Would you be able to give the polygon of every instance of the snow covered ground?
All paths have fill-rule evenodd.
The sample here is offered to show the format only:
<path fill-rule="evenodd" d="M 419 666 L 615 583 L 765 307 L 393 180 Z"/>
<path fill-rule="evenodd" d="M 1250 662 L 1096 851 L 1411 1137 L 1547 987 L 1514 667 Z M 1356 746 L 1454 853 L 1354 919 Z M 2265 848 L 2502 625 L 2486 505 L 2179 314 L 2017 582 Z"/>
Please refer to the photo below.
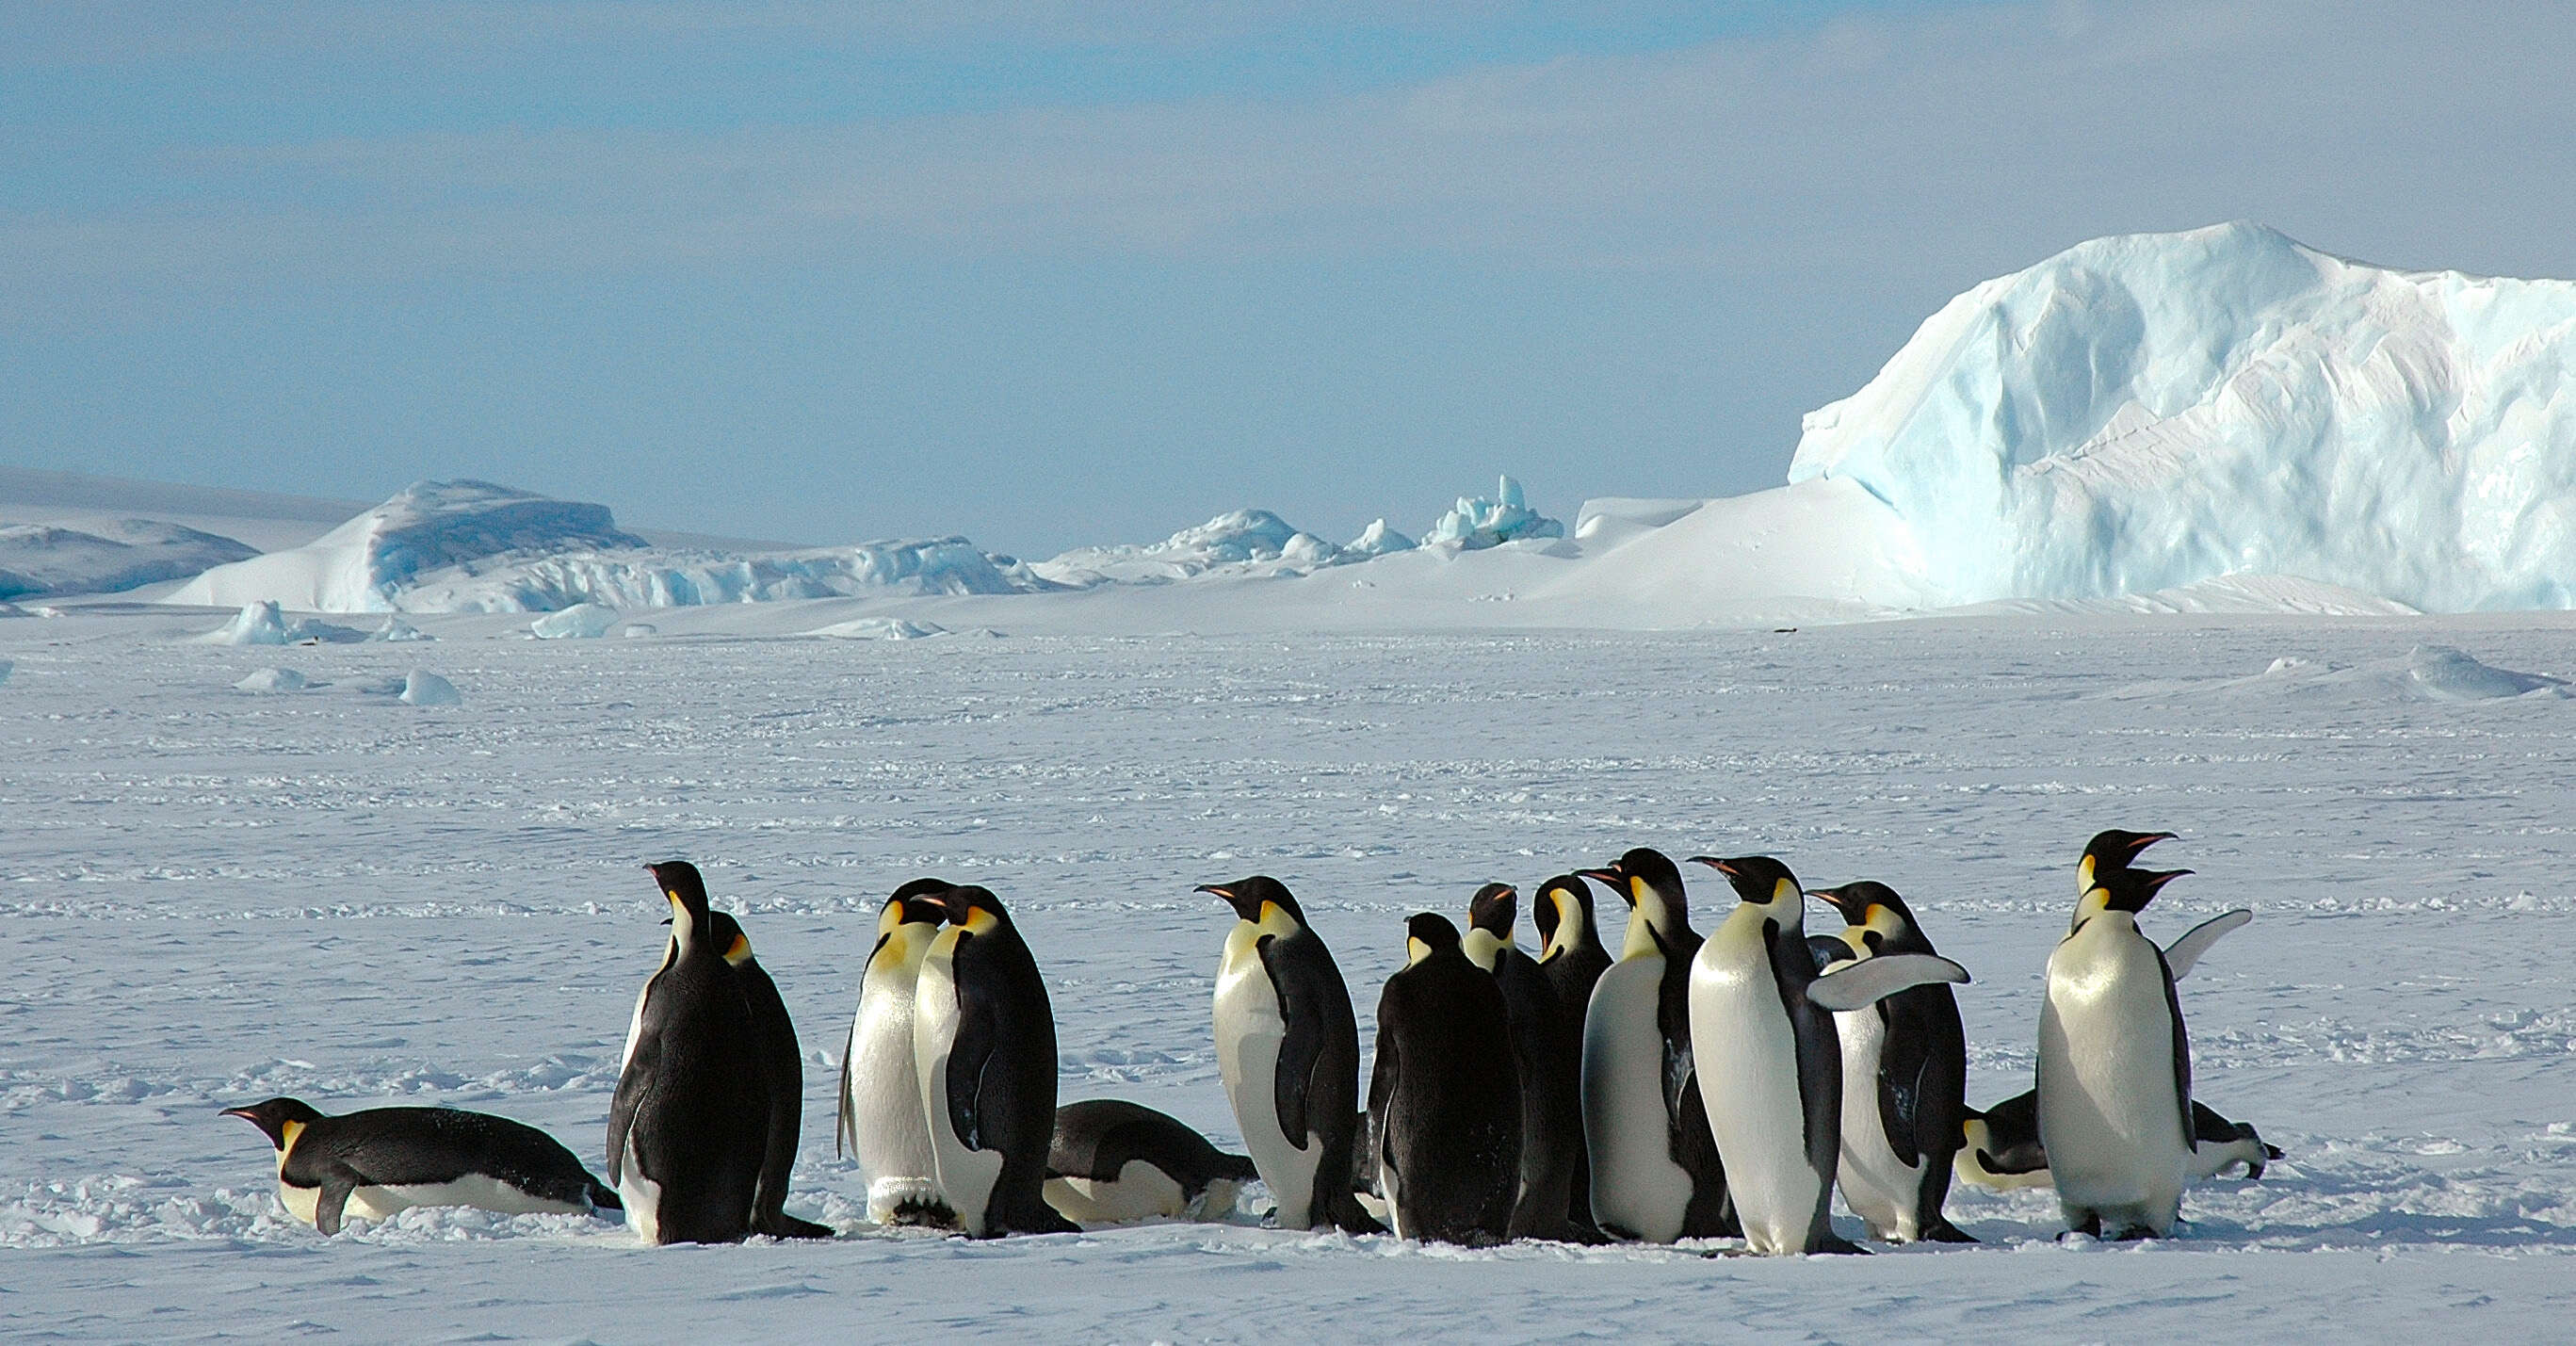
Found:
<path fill-rule="evenodd" d="M 2115 617 L 2056 611 L 1781 632 L 938 636 L 904 641 L 796 639 L 847 608 L 819 602 L 657 614 L 651 639 L 501 640 L 527 617 L 414 617 L 436 642 L 247 648 L 192 642 L 213 616 L 81 615 L 0 623 L 0 905 L 11 977 L 0 1003 L 0 1333 L 16 1339 L 271 1336 L 620 1340 L 716 1335 L 1058 1339 L 1618 1338 L 2527 1339 L 2557 1336 L 2576 1307 L 2576 993 L 2566 780 L 2576 709 L 2562 686 L 2478 672 L 2576 677 L 2576 619 L 2550 614 L 2441 618 Z M 2076 848 L 2109 824 L 2181 831 L 2154 859 L 2193 868 L 2145 918 L 2163 936 L 2235 904 L 2260 912 L 2184 984 L 2201 1096 L 2289 1151 L 2263 1181 L 2196 1188 L 2186 1237 L 2138 1246 L 2061 1243 L 2045 1196 L 1957 1194 L 1951 1213 L 1985 1244 L 1802 1261 L 1529 1245 L 1482 1253 L 1228 1226 L 1169 1225 L 982 1244 L 859 1230 L 862 1176 L 832 1152 L 829 1091 L 878 902 L 922 872 L 991 884 L 1012 904 L 1055 993 L 1066 1096 L 1131 1096 L 1234 1142 L 1208 1032 L 1208 992 L 1226 915 L 1191 885 L 1266 870 L 1293 884 L 1350 975 L 1364 1027 L 1413 909 L 1457 911 L 1482 879 L 1535 880 L 1632 845 L 1783 856 L 1812 884 L 1875 876 L 1905 892 L 1944 951 L 1966 963 L 1973 1102 L 2027 1087 L 2042 963 L 2069 910 Z M 281 1218 L 261 1138 L 216 1109 L 288 1091 L 333 1111 L 392 1101 L 458 1103 L 542 1124 L 595 1164 L 628 1008 L 664 937 L 642 861 L 696 858 L 778 979 L 806 1045 L 809 1112 L 791 1209 L 850 1231 L 833 1244 L 646 1250 L 604 1222 L 426 1210 L 330 1239 Z M 397 701 L 414 669 L 452 681 L 461 705 Z M 271 666 L 301 674 L 301 691 L 237 689 Z M 961 609 L 1087 597 L 939 599 Z M 1694 881 L 1704 926 L 1720 890 Z"/>

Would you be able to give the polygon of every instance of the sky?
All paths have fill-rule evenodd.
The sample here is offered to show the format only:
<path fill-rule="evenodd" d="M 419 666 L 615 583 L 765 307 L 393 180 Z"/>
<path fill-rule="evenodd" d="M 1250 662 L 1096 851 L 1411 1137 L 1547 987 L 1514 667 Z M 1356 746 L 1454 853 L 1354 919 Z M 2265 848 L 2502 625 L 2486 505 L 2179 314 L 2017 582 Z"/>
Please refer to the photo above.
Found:
<path fill-rule="evenodd" d="M 1158 537 L 1231 508 L 1262 507 L 1337 540 L 1382 515 L 1408 533 L 1506 471 L 1561 517 L 1589 496 L 1738 494 L 1782 481 L 1805 412 L 1856 390 L 1949 296 L 2095 236 L 2253 218 L 2329 252 L 2405 267 L 2576 278 L 2576 12 L 2561 3 L 1833 3 L 1057 3 L 827 4 L 786 1 L 0 5 L 0 463 L 368 500 L 418 479 L 469 476 L 611 505 L 629 525 L 814 543 L 954 533 L 1021 555 Z"/>

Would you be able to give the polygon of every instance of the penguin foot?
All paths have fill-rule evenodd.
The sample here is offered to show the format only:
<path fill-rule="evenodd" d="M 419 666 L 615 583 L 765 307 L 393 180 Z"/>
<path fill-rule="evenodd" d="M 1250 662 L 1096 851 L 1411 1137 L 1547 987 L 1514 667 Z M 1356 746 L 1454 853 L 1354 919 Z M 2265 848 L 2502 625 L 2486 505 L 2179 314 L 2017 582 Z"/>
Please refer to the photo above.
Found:
<path fill-rule="evenodd" d="M 923 1227 L 954 1230 L 960 1226 L 954 1210 L 939 1200 L 907 1201 L 897 1203 L 883 1223 L 890 1226 L 907 1227 Z"/>

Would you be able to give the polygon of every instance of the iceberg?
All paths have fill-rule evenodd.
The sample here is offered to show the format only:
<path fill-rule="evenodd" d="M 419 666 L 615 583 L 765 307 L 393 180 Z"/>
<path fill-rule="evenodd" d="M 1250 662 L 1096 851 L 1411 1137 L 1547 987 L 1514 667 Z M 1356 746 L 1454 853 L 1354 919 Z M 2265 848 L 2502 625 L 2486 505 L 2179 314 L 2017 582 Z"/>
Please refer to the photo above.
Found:
<path fill-rule="evenodd" d="M 623 620 L 623 615 L 615 608 L 599 604 L 583 602 L 540 616 L 529 625 L 530 632 L 539 639 L 598 639 Z"/>
<path fill-rule="evenodd" d="M 1269 510 L 1245 509 L 1226 513 L 1153 544 L 1077 548 L 1028 567 L 1040 579 L 1067 588 L 1089 588 L 1111 583 L 1160 584 L 1211 574 L 1301 574 L 1344 561 L 1343 549 L 1291 525 Z"/>
<path fill-rule="evenodd" d="M 1365 559 L 1412 550 L 1418 546 L 1417 541 L 1392 529 L 1382 516 L 1373 521 L 1360 536 L 1342 548 L 1343 555 L 1355 559 Z"/>
<path fill-rule="evenodd" d="M 1562 522 L 1542 515 L 1527 506 L 1520 482 L 1508 475 L 1502 475 L 1495 498 L 1462 496 L 1432 527 L 1422 540 L 1425 545 L 1451 544 L 1463 550 L 1475 550 L 1525 538 L 1554 539 L 1565 537 Z"/>
<path fill-rule="evenodd" d="M 414 669 L 406 677 L 398 697 L 399 701 L 416 706 L 452 706 L 461 704 L 462 698 L 457 688 L 450 681 L 439 675 L 422 669 Z"/>
<path fill-rule="evenodd" d="M 201 643 L 237 646 L 280 646 L 305 643 L 347 643 L 365 640 L 364 632 L 304 617 L 290 624 L 284 620 L 279 602 L 257 601 L 244 604 L 237 615 L 223 627 L 194 638 Z"/>
<path fill-rule="evenodd" d="M 167 523 L 144 520 L 126 520 L 92 526 L 98 533 L 42 523 L 0 527 L 0 599 L 118 592 L 150 584 L 190 577 L 211 567 L 256 556 L 254 549 L 232 538 Z"/>

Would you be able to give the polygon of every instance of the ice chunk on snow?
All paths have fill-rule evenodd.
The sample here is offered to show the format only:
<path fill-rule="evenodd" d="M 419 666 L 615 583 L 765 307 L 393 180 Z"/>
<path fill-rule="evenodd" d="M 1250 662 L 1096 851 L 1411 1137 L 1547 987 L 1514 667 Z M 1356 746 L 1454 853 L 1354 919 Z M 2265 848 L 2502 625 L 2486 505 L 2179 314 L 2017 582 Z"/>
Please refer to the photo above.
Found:
<path fill-rule="evenodd" d="M 353 629 L 304 617 L 290 625 L 284 621 L 278 602 L 266 601 L 245 604 L 235 618 L 223 627 L 195 638 L 203 643 L 240 646 L 287 645 L 307 642 L 346 643 L 364 639 L 363 634 Z"/>
<path fill-rule="evenodd" d="M 539 639 L 595 639 L 601 637 L 623 620 L 623 615 L 615 608 L 593 603 L 582 603 L 541 616 L 531 623 L 529 630 Z"/>
<path fill-rule="evenodd" d="M 1560 521 L 1538 514 L 1526 505 L 1521 484 L 1506 474 L 1500 477 L 1496 498 L 1460 497 L 1450 511 L 1437 520 L 1422 541 L 1426 544 L 1453 544 L 1462 549 L 1474 550 L 1524 538 L 1561 539 L 1566 531 Z"/>
<path fill-rule="evenodd" d="M 929 623 L 920 623 L 898 618 L 872 617 L 851 620 L 822 627 L 806 633 L 815 636 L 846 639 L 914 639 L 946 634 L 945 628 Z"/>
<path fill-rule="evenodd" d="M 0 599 L 54 594 L 107 593 L 192 576 L 213 566 L 256 556 L 256 550 L 234 539 L 172 524 L 145 520 L 126 520 L 92 525 L 96 533 L 41 523 L 0 527 Z"/>
<path fill-rule="evenodd" d="M 2002 598 L 2097 598 L 2175 588 L 2230 573 L 2294 575 L 2437 612 L 2576 604 L 2576 284 L 2392 271 L 2318 253 L 2260 225 L 2237 223 L 2182 233 L 2101 238 L 1961 294 L 1931 318 L 1863 389 L 1807 416 L 1789 478 L 1851 481 L 1888 506 L 1911 531 L 1937 602 L 1966 603 Z"/>
<path fill-rule="evenodd" d="M 396 616 L 388 619 L 386 625 L 365 638 L 371 642 L 416 642 L 435 640 L 433 636 L 421 631 L 400 617 Z"/>
<path fill-rule="evenodd" d="M 0 659 L 0 684 L 6 683 L 14 669 L 14 662 L 6 659 Z"/>
<path fill-rule="evenodd" d="M 304 690 L 310 685 L 306 677 L 296 670 L 285 668 L 263 668 L 248 675 L 233 684 L 237 689 L 255 692 L 290 692 Z"/>
<path fill-rule="evenodd" d="M 1382 516 L 1373 521 L 1358 538 L 1342 548 L 1344 556 L 1362 559 L 1412 550 L 1419 544 L 1413 539 L 1392 529 Z"/>
<path fill-rule="evenodd" d="M 2486 665 L 2456 647 L 2420 643 L 2408 654 L 2408 682 L 2424 694 L 2438 700 L 2465 701 L 2510 698 L 2543 691 L 2560 696 L 2568 695 L 2568 681 L 2543 675 L 2522 673 Z"/>
<path fill-rule="evenodd" d="M 413 669 L 406 678 L 399 699 L 403 702 L 417 706 L 449 706 L 461 704 L 461 694 L 450 681 L 435 673 L 422 669 Z"/>
<path fill-rule="evenodd" d="M 1341 547 L 1293 527 L 1268 510 L 1250 509 L 1229 512 L 1152 544 L 1078 548 L 1028 567 L 1038 576 L 1057 585 L 1086 588 L 1106 583 L 1161 584 L 1214 572 L 1252 574 L 1304 573 L 1345 560 Z"/>

